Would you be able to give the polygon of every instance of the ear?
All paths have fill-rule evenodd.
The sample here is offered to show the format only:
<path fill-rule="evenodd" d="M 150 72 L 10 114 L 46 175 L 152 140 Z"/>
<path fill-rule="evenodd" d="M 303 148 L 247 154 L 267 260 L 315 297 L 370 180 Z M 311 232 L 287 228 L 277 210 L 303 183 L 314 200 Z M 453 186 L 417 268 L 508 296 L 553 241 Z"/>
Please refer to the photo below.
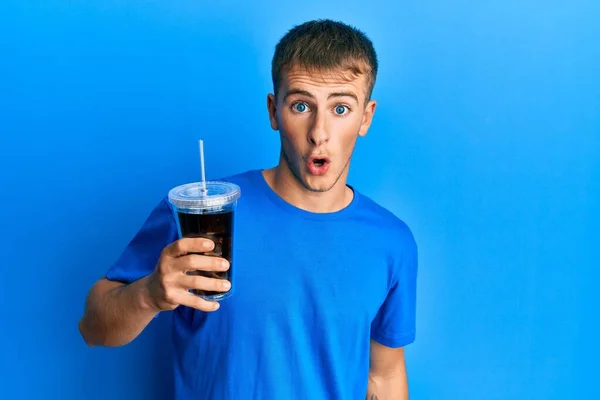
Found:
<path fill-rule="evenodd" d="M 368 102 L 363 113 L 362 121 L 359 132 L 359 136 L 364 137 L 367 133 L 369 129 L 375 112 L 376 106 L 376 102 L 372 100 Z"/>
<path fill-rule="evenodd" d="M 278 130 L 278 126 L 276 114 L 276 100 L 273 94 L 268 94 L 267 99 L 267 107 L 268 109 L 271 128 L 274 130 Z"/>

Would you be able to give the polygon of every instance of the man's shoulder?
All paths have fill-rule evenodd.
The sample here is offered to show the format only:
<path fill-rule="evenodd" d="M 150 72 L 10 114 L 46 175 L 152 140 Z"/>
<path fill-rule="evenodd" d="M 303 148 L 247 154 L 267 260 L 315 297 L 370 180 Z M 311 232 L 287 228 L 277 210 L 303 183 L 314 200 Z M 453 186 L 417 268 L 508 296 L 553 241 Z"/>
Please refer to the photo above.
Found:
<path fill-rule="evenodd" d="M 415 244 L 414 236 L 410 227 L 405 221 L 389 209 L 385 207 L 370 197 L 363 194 L 359 194 L 360 196 L 361 213 L 364 218 L 372 224 L 376 225 L 379 229 L 383 229 L 387 235 L 397 240 L 406 241 L 412 244 Z"/>
<path fill-rule="evenodd" d="M 260 186 L 259 178 L 261 175 L 261 170 L 257 169 L 249 169 L 245 170 L 231 174 L 222 176 L 214 180 L 231 183 L 237 185 L 240 189 L 242 196 L 247 199 L 249 194 L 252 197 L 252 195 Z"/>
<path fill-rule="evenodd" d="M 215 180 L 228 182 L 236 184 L 239 186 L 244 185 L 254 180 L 259 172 L 259 170 L 250 169 L 252 170 L 246 170 L 223 176 Z"/>

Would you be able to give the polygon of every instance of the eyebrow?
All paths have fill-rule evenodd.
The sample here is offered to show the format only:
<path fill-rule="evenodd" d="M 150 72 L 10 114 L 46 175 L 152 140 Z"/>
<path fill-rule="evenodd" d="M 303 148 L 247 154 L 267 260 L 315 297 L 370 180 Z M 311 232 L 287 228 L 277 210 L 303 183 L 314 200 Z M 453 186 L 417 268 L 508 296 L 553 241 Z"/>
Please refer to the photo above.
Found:
<path fill-rule="evenodd" d="M 354 99 L 357 103 L 359 103 L 359 99 L 358 99 L 357 95 L 352 92 L 337 92 L 329 94 L 328 99 L 339 97 L 350 97 Z"/>
<path fill-rule="evenodd" d="M 284 100 L 285 100 L 289 97 L 296 94 L 303 95 L 312 99 L 316 97 L 309 92 L 305 90 L 298 89 L 292 88 L 285 93 Z M 354 99 L 358 104 L 359 100 L 357 95 L 352 92 L 335 92 L 329 94 L 328 99 L 340 97 L 349 97 Z"/>

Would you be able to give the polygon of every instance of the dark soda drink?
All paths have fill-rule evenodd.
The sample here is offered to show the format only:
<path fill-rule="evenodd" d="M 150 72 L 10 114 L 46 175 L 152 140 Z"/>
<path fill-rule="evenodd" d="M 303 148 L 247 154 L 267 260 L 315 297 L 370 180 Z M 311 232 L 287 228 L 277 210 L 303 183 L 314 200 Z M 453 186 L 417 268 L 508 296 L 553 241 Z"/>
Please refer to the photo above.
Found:
<path fill-rule="evenodd" d="M 231 267 L 226 271 L 210 272 L 198 270 L 187 271 L 187 275 L 197 275 L 211 278 L 228 280 L 232 285 L 228 292 L 218 291 L 207 291 L 196 288 L 190 288 L 189 291 L 209 301 L 219 301 L 232 295 L 235 289 L 235 270 L 233 257 L 234 235 L 234 224 L 237 202 L 241 192 L 239 186 L 226 182 L 206 182 L 185 184 L 174 188 L 169 191 L 169 200 L 173 208 L 180 238 L 191 237 L 202 237 L 212 240 L 215 245 L 214 250 L 200 254 L 223 258 L 229 261 Z"/>
<path fill-rule="evenodd" d="M 203 255 L 220 257 L 228 260 L 230 264 L 230 268 L 226 271 L 207 271 L 195 270 L 187 272 L 190 275 L 198 275 L 218 279 L 224 279 L 230 281 L 233 268 L 232 257 L 233 214 L 233 210 L 228 212 L 208 214 L 192 214 L 181 212 L 177 213 L 179 221 L 182 237 L 200 237 L 209 239 L 213 241 L 215 245 L 214 249 L 209 252 L 202 253 Z M 203 297 L 208 296 L 214 296 L 227 292 L 208 291 L 193 289 L 192 292 Z"/>

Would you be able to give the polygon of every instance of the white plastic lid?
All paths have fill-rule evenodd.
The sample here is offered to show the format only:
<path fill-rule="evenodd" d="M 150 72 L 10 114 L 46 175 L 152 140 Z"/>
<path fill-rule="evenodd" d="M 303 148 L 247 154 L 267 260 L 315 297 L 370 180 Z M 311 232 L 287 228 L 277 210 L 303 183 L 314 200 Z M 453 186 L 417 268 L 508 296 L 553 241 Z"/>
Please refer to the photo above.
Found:
<path fill-rule="evenodd" d="M 205 183 L 207 191 L 203 193 L 201 183 L 197 182 L 181 185 L 170 190 L 168 196 L 170 202 L 176 207 L 182 209 L 207 209 L 225 206 L 234 202 L 240 197 L 241 191 L 239 186 L 228 182 L 222 182 L 210 181 Z"/>

